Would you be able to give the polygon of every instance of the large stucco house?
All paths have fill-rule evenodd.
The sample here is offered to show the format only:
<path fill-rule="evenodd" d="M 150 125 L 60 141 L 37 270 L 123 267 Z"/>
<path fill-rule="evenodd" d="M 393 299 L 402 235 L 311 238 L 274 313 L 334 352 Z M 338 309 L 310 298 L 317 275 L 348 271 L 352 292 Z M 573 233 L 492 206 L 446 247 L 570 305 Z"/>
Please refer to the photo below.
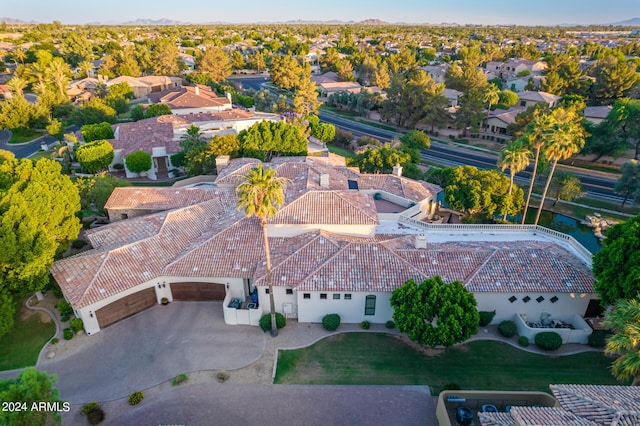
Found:
<path fill-rule="evenodd" d="M 590 273 L 590 254 L 571 237 L 536 226 L 454 225 L 427 223 L 421 220 L 434 214 L 439 187 L 401 177 L 399 167 L 391 175 L 365 174 L 346 166 L 342 157 L 321 157 L 276 158 L 268 165 L 288 180 L 285 206 L 267 223 L 271 252 L 275 310 L 301 322 L 319 322 L 327 313 L 339 313 L 343 322 L 356 323 L 366 320 L 379 324 L 391 320 L 390 293 L 409 279 L 421 280 L 440 274 L 445 281 L 460 280 L 476 295 L 479 310 L 496 310 L 495 321 L 520 317 L 524 323 L 545 313 L 572 321 L 574 316 L 582 317 L 594 302 L 593 278 Z M 185 188 L 118 187 L 106 205 L 112 224 L 87 232 L 93 250 L 55 262 L 51 272 L 79 317 L 83 319 L 87 333 L 92 334 L 114 322 L 161 302 L 164 297 L 169 301 L 211 300 L 224 302 L 211 307 L 223 310 L 226 324 L 257 324 L 259 317 L 270 310 L 261 228 L 257 220 L 248 218 L 237 207 L 235 189 L 247 171 L 260 163 L 254 159 L 235 159 L 218 175 L 214 185 Z"/>

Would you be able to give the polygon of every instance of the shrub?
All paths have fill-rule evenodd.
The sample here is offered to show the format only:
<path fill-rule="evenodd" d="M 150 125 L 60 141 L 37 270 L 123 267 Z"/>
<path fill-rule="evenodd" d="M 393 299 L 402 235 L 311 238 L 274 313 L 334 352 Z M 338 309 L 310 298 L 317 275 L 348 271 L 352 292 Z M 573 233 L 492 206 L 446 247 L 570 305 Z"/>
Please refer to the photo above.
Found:
<path fill-rule="evenodd" d="M 395 328 L 395 322 L 390 320 L 385 323 L 385 327 L 388 329 L 392 329 Z"/>
<path fill-rule="evenodd" d="M 262 330 L 266 332 L 271 330 L 271 314 L 266 314 L 261 317 L 259 321 L 259 325 Z M 276 312 L 276 325 L 278 329 L 285 327 L 286 323 L 286 319 L 282 313 Z"/>
<path fill-rule="evenodd" d="M 83 240 L 79 239 L 76 239 L 72 241 L 71 246 L 76 249 L 80 249 L 87 245 L 87 242 Z"/>
<path fill-rule="evenodd" d="M 70 326 L 73 331 L 77 333 L 78 332 L 84 329 L 83 324 L 83 320 L 79 318 L 74 318 L 70 320 Z"/>
<path fill-rule="evenodd" d="M 66 340 L 70 340 L 72 339 L 74 334 L 72 330 L 69 328 L 65 328 L 63 331 L 63 338 Z"/>
<path fill-rule="evenodd" d="M 525 336 L 520 336 L 518 340 L 519 345 L 525 347 L 526 347 L 529 345 L 529 341 L 527 337 Z"/>
<path fill-rule="evenodd" d="M 59 302 L 56 305 L 56 307 L 62 316 L 68 316 L 73 314 L 73 310 L 71 306 L 67 301 L 64 300 Z"/>
<path fill-rule="evenodd" d="M 216 376 L 218 381 L 218 382 L 222 383 L 226 382 L 229 378 L 230 376 L 227 372 L 221 371 L 222 372 L 218 372 Z"/>
<path fill-rule="evenodd" d="M 562 343 L 562 337 L 558 333 L 554 332 L 540 332 L 535 337 L 535 344 L 540 348 L 546 351 L 551 351 L 556 350 L 561 347 Z"/>
<path fill-rule="evenodd" d="M 140 403 L 141 403 L 144 398 L 143 392 L 139 391 L 135 391 L 129 395 L 128 401 L 130 405 L 136 405 Z"/>
<path fill-rule="evenodd" d="M 505 336 L 506 337 L 511 337 L 517 334 L 517 328 L 516 324 L 512 321 L 503 321 L 498 325 L 498 329 L 501 335 Z"/>
<path fill-rule="evenodd" d="M 365 320 L 361 322 L 361 328 L 366 330 L 369 329 L 370 329 L 370 322 Z"/>
<path fill-rule="evenodd" d="M 98 140 L 114 139 L 114 132 L 110 123 L 106 122 L 101 123 L 93 124 L 88 124 L 81 127 L 81 131 L 83 138 L 85 142 L 90 142 Z"/>
<path fill-rule="evenodd" d="M 69 315 L 66 314 L 61 316 L 61 320 L 62 322 L 66 322 L 69 321 L 70 315 Z"/>
<path fill-rule="evenodd" d="M 328 314 L 323 317 L 322 321 L 322 325 L 325 330 L 330 331 L 334 331 L 339 327 L 340 323 L 340 316 L 337 314 Z"/>
<path fill-rule="evenodd" d="M 106 168 L 113 160 L 114 156 L 113 146 L 107 140 L 98 140 L 79 146 L 76 150 L 76 157 L 78 161 L 87 172 L 92 174 L 97 172 L 102 169 Z"/>
<path fill-rule="evenodd" d="M 482 327 L 489 325 L 495 316 L 497 311 L 493 310 L 495 311 L 479 311 L 479 318 L 480 316 L 479 325 Z"/>
<path fill-rule="evenodd" d="M 172 385 L 175 386 L 179 385 L 180 384 L 188 382 L 188 376 L 185 374 L 179 374 L 173 378 Z"/>
<path fill-rule="evenodd" d="M 336 129 L 336 133 L 333 139 L 332 143 L 337 146 L 347 148 L 351 148 L 351 144 L 353 140 L 353 135 L 351 132 L 340 130 L 342 129 Z"/>
<path fill-rule="evenodd" d="M 100 423 L 104 420 L 105 416 L 104 412 L 98 403 L 94 401 L 86 404 L 82 407 L 81 413 L 87 416 L 88 421 L 90 425 L 96 425 Z"/>
<path fill-rule="evenodd" d="M 145 172 L 151 169 L 152 165 L 152 159 L 150 154 L 144 151 L 138 151 L 133 152 L 125 157 L 125 163 L 127 167 L 131 172 L 136 173 L 140 173 Z"/>
<path fill-rule="evenodd" d="M 594 330 L 588 339 L 588 344 L 593 347 L 602 348 L 606 346 L 606 341 L 607 337 L 610 333 L 605 330 Z"/>
<path fill-rule="evenodd" d="M 54 338 L 49 342 L 53 345 L 57 344 L 59 341 L 59 339 L 58 338 Z"/>

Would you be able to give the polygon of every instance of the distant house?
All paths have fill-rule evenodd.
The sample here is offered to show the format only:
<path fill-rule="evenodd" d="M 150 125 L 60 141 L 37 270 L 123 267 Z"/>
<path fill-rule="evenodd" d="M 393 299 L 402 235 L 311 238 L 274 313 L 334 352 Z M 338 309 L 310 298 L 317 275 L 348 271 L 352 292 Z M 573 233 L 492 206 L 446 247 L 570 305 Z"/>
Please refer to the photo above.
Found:
<path fill-rule="evenodd" d="M 322 83 L 318 85 L 318 89 L 321 97 L 326 97 L 334 93 L 345 91 L 352 93 L 358 93 L 362 90 L 362 86 L 356 82 L 335 82 L 333 83 Z"/>
<path fill-rule="evenodd" d="M 172 112 L 179 115 L 193 114 L 213 112 L 220 112 L 232 109 L 232 105 L 231 96 L 220 97 L 207 86 L 197 85 L 170 88 L 156 93 L 152 93 L 148 95 L 148 99 L 153 103 L 162 103 L 168 105 Z"/>
<path fill-rule="evenodd" d="M 165 76 L 151 76 L 139 77 L 121 76 L 109 80 L 105 83 L 108 87 L 119 83 L 127 82 L 131 87 L 135 98 L 144 98 L 153 93 L 159 92 L 173 88 L 181 87 L 182 83 L 182 78 Z"/>
<path fill-rule="evenodd" d="M 454 107 L 458 105 L 458 101 L 460 97 L 461 97 L 463 93 L 454 89 L 445 88 L 442 94 L 448 101 L 450 107 Z"/>
<path fill-rule="evenodd" d="M 497 109 L 490 112 L 488 116 L 484 121 L 482 127 L 482 133 L 480 137 L 491 140 L 496 140 L 500 142 L 503 142 L 511 138 L 507 133 L 507 129 L 509 125 L 515 122 L 515 117 L 526 109 L 522 107 L 513 107 L 507 110 Z"/>
<path fill-rule="evenodd" d="M 557 106 L 560 99 L 560 97 L 547 92 L 539 91 L 524 91 L 519 93 L 518 92 L 519 101 L 518 105 L 525 108 L 540 103 L 546 103 L 550 108 Z"/>
<path fill-rule="evenodd" d="M 100 80 L 92 77 L 88 77 L 82 79 L 73 81 L 68 85 L 67 90 L 67 94 L 72 102 L 81 101 L 88 101 L 95 91 L 97 85 L 100 84 Z"/>
<path fill-rule="evenodd" d="M 539 90 L 543 81 L 545 80 L 544 76 L 539 76 L 535 75 L 533 76 L 517 77 L 513 78 L 509 78 L 504 81 L 503 88 L 517 92 L 525 91 L 530 82 L 535 90 Z"/>
<path fill-rule="evenodd" d="M 584 112 L 584 116 L 585 120 L 590 121 L 593 125 L 597 125 L 604 121 L 612 109 L 612 106 L 589 106 L 585 108 Z"/>
<path fill-rule="evenodd" d="M 424 66 L 417 68 L 425 71 L 436 83 L 444 83 L 445 79 L 445 75 L 447 70 L 449 66 L 448 64 L 441 64 L 443 65 L 429 66 Z"/>
<path fill-rule="evenodd" d="M 503 79 L 516 76 L 524 71 L 528 71 L 532 75 L 537 75 L 542 74 L 543 71 L 546 70 L 547 66 L 546 62 L 540 61 L 529 60 L 521 59 L 511 59 L 506 61 L 501 68 L 501 73 Z"/>

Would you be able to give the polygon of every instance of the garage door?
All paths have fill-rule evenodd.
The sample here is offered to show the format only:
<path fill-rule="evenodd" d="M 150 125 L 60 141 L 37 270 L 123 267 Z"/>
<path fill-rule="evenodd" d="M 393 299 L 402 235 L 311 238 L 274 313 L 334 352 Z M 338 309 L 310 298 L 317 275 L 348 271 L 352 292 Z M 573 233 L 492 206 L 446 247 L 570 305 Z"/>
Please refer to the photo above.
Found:
<path fill-rule="evenodd" d="M 157 303 L 155 288 L 150 288 L 125 297 L 106 306 L 97 310 L 96 313 L 99 326 L 102 328 L 150 307 Z"/>
<path fill-rule="evenodd" d="M 171 288 L 173 299 L 179 301 L 220 301 L 224 300 L 225 294 L 225 285 L 216 283 L 186 282 L 180 283 L 172 283 Z"/>

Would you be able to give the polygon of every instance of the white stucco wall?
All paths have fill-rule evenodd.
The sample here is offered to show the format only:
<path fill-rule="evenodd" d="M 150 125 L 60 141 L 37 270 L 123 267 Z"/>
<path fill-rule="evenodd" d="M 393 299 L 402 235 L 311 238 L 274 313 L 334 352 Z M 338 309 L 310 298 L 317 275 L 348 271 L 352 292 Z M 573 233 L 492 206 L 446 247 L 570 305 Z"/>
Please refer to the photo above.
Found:
<path fill-rule="evenodd" d="M 301 292 L 297 293 L 298 305 L 298 322 L 305 322 L 320 323 L 325 315 L 335 313 L 340 315 L 342 323 L 359 323 L 366 320 L 372 323 L 384 323 L 392 319 L 393 310 L 389 302 L 391 294 L 390 292 Z M 365 315 L 365 300 L 368 295 L 376 295 L 375 315 Z M 327 293 L 327 300 L 319 298 L 322 293 Z M 344 294 L 351 294 L 351 300 L 345 300 Z M 304 299 L 304 293 L 310 293 L 310 299 Z M 340 295 L 340 299 L 333 299 L 335 293 Z"/>
<path fill-rule="evenodd" d="M 591 299 L 598 299 L 597 294 L 563 293 L 537 293 L 533 292 L 525 293 L 474 293 L 479 311 L 496 311 L 496 315 L 492 322 L 496 324 L 504 320 L 513 320 L 514 315 L 518 313 L 525 314 L 531 319 L 539 319 L 543 312 L 549 313 L 553 316 L 561 316 L 575 314 L 583 316 Z M 513 295 L 518 299 L 511 303 L 508 299 Z M 539 303 L 535 300 L 540 296 L 544 297 L 544 301 Z M 522 299 L 529 295 L 530 299 L 526 304 Z M 550 299 L 555 296 L 559 299 L 553 304 Z"/>

